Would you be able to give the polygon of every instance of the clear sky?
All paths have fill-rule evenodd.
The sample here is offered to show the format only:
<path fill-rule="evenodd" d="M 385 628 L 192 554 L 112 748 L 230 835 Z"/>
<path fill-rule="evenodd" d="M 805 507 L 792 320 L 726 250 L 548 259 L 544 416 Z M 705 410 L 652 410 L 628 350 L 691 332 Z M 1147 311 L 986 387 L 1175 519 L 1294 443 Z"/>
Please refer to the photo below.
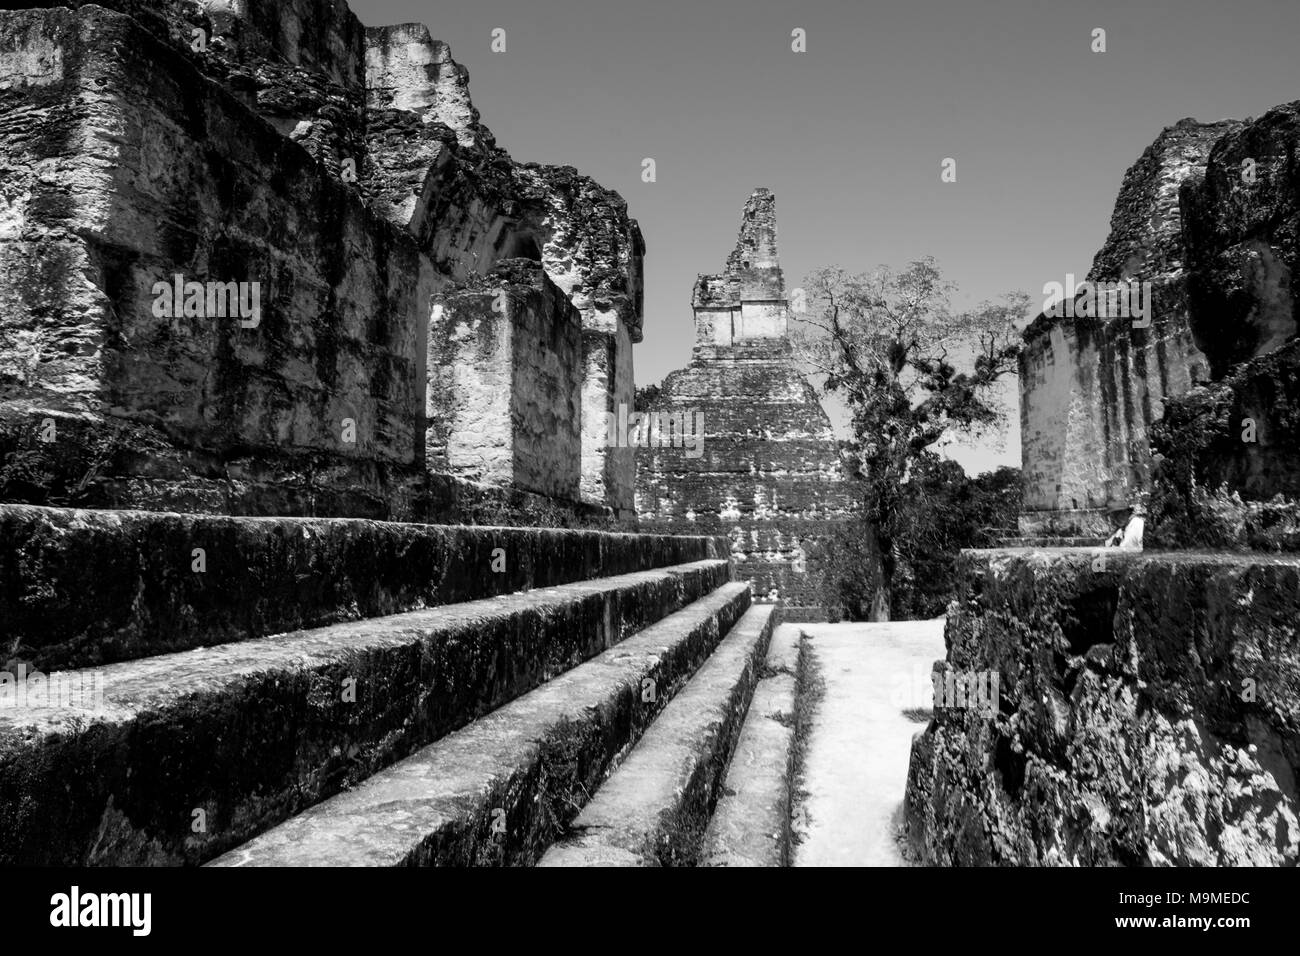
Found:
<path fill-rule="evenodd" d="M 695 274 L 718 270 L 735 241 L 741 207 L 754 186 L 765 185 L 776 193 L 782 261 L 790 287 L 816 266 L 838 264 L 855 271 L 932 255 L 961 289 L 960 306 L 1019 288 L 1040 301 L 1044 283 L 1086 273 L 1106 234 L 1121 176 L 1162 128 L 1188 115 L 1202 120 L 1259 115 L 1277 103 L 1300 99 L 1300 0 L 640 0 L 350 0 L 366 24 L 424 21 L 470 71 L 470 91 L 484 121 L 517 160 L 571 165 L 624 195 L 647 240 L 645 340 L 634 352 L 638 384 L 652 383 L 689 361 L 693 332 L 689 300 Z M 1001 453 L 981 448 L 954 454 L 971 471 L 1018 458 L 1018 435 L 1011 433 Z M 940 182 L 940 163 L 957 159 L 957 182 Z M 641 182 L 641 162 L 656 159 L 657 183 Z M 806 30 L 807 52 L 791 52 L 791 30 Z M 1106 29 L 1106 53 L 1091 52 L 1093 29 Z M 491 32 L 506 30 L 506 53 L 491 52 Z"/>

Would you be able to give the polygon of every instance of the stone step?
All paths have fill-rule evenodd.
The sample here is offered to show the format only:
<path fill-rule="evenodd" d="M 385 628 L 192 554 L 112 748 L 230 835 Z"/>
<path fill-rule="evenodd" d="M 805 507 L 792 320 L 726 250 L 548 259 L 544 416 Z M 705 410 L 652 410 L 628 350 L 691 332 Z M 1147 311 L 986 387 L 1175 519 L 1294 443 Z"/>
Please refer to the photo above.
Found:
<path fill-rule="evenodd" d="M 730 543 L 725 539 L 576 530 L 432 525 L 354 519 L 241 517 L 0 505 L 0 665 L 11 671 L 19 661 L 42 670 L 90 666 L 527 590 L 728 556 Z"/>
<path fill-rule="evenodd" d="M 167 864 L 207 860 L 618 643 L 729 581 L 728 561 L 710 560 L 361 621 L 53 675 L 81 697 L 75 700 L 0 700 L 0 863 L 69 864 Z"/>
<path fill-rule="evenodd" d="M 728 584 L 590 660 L 432 744 L 349 790 L 322 802 L 212 862 L 216 866 L 526 865 L 533 862 L 572 818 L 612 765 L 631 745 L 749 607 L 749 586 L 742 582 Z"/>
<path fill-rule="evenodd" d="M 751 702 L 714 811 L 705 834 L 700 863 L 709 866 L 786 866 L 790 860 L 791 802 L 794 767 L 797 675 L 802 629 L 792 624 L 781 624 L 773 634 L 762 673 Z"/>
<path fill-rule="evenodd" d="M 541 858 L 541 866 L 642 866 L 687 864 L 694 862 L 728 762 L 741 729 L 767 649 L 774 621 L 774 605 L 753 606 L 678 695 L 670 702 L 627 757 L 578 814 L 568 836 L 556 842 Z"/>

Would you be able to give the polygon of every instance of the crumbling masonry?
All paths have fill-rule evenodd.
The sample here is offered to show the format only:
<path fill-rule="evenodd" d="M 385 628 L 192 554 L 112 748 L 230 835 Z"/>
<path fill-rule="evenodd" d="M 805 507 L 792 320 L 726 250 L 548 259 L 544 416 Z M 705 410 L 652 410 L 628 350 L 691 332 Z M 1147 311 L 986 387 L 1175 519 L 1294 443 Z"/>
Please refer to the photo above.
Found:
<path fill-rule="evenodd" d="M 420 520 L 473 517 L 476 509 L 551 504 L 571 514 L 632 515 L 632 451 L 605 447 L 604 413 L 633 400 L 631 345 L 641 339 L 643 240 L 622 199 L 568 167 L 520 165 L 498 146 L 470 101 L 466 72 L 422 25 L 365 28 L 341 0 L 107 1 L 95 6 L 71 2 L 5 14 L 0 56 L 0 497 L 34 503 L 256 514 L 357 516 Z M 156 285 L 181 282 L 256 287 L 261 311 L 256 324 L 208 313 L 200 296 L 170 315 L 156 308 Z"/>
<path fill-rule="evenodd" d="M 748 199 L 737 243 L 722 274 L 699 275 L 693 293 L 696 339 L 690 366 L 667 375 L 650 413 L 704 417 L 702 454 L 693 458 L 681 447 L 646 447 L 639 452 L 636 499 L 639 522 L 647 528 L 728 535 L 737 565 L 760 601 L 779 600 L 791 607 L 814 607 L 821 602 L 822 547 L 830 524 L 844 519 L 848 512 L 848 489 L 831 425 L 812 388 L 794 365 L 788 336 L 789 304 L 778 258 L 774 196 L 760 187 Z"/>
<path fill-rule="evenodd" d="M 943 706 L 913 743 L 907 794 L 908 835 L 925 863 L 944 865 L 1296 865 L 1300 860 L 1300 640 L 1296 625 L 1300 576 L 1300 343 L 1296 338 L 1300 182 L 1294 160 L 1300 147 L 1300 103 L 1290 103 L 1253 120 L 1202 125 L 1186 120 L 1166 130 L 1125 177 L 1108 242 L 1094 263 L 1092 276 L 1152 282 L 1155 309 L 1149 329 L 1118 320 L 1040 318 L 1027 332 L 1021 384 L 1026 510 L 1021 527 L 1033 546 L 963 553 L 960 586 L 946 624 L 947 659 L 936 666 L 944 675 L 995 672 L 1000 696 L 991 714 Z M 1097 537 L 1128 504 L 1149 501 L 1144 551 L 1040 546 L 1067 536 Z"/>
<path fill-rule="evenodd" d="M 469 99 L 466 73 L 422 26 L 365 28 L 340 0 L 71 0 L 0 13 L 0 865 L 531 865 L 557 853 L 580 861 L 594 832 L 579 812 L 598 813 L 639 747 L 670 751 L 656 766 L 697 768 L 640 794 L 654 802 L 625 827 L 606 827 L 593 855 L 646 864 L 698 855 L 677 819 L 713 810 L 777 620 L 774 606 L 754 607 L 723 538 L 611 531 L 633 517 L 634 449 L 608 440 L 608 422 L 633 402 L 631 345 L 641 339 L 643 240 L 622 199 L 570 168 L 518 164 L 496 145 Z"/>

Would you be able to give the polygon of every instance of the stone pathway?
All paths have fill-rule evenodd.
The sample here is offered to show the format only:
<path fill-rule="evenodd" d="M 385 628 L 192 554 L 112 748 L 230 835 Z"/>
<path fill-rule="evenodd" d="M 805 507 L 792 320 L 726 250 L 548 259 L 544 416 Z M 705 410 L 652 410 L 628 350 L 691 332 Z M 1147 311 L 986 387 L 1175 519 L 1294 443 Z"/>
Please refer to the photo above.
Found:
<path fill-rule="evenodd" d="M 900 826 L 912 736 L 925 728 L 927 718 L 910 720 L 905 711 L 928 712 L 932 705 L 931 669 L 934 661 L 944 656 L 943 623 L 941 619 L 871 624 L 803 625 L 824 690 L 814 710 L 804 763 L 803 799 L 796 802 L 794 866 L 907 866 L 895 836 Z"/>

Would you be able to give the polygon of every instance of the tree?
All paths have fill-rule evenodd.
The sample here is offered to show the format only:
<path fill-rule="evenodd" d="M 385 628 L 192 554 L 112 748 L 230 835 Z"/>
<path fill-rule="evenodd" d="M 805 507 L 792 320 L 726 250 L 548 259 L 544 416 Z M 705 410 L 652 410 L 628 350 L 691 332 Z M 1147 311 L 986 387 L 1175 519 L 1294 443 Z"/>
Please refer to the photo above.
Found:
<path fill-rule="evenodd" d="M 651 405 L 657 400 L 661 393 L 661 384 L 650 384 L 645 386 L 637 387 L 634 393 L 634 411 L 643 412 L 650 410 Z"/>
<path fill-rule="evenodd" d="M 1021 502 L 1020 469 L 1005 467 L 970 478 L 958 463 L 926 451 L 913 464 L 895 523 L 894 547 L 896 564 L 891 591 L 891 615 L 896 619 L 928 619 L 942 614 L 957 592 L 956 560 L 961 549 L 994 546 L 999 538 L 1013 534 Z M 822 580 L 821 603 L 828 608 L 833 620 L 842 618 L 858 621 L 870 619 L 874 596 L 879 585 L 874 536 L 860 513 L 855 513 L 849 521 L 834 526 L 826 545 L 826 572 Z"/>
<path fill-rule="evenodd" d="M 1007 467 L 969 478 L 959 463 L 926 452 L 913 465 L 894 538 L 898 564 L 892 595 L 891 613 L 897 618 L 926 619 L 942 614 L 957 592 L 956 563 L 960 550 L 994 546 L 999 538 L 1014 533 L 1021 500 L 1019 469 Z"/>
<path fill-rule="evenodd" d="M 943 278 L 933 259 L 924 258 L 897 272 L 884 266 L 869 274 L 850 274 L 839 268 L 820 269 L 806 278 L 804 288 L 809 308 L 794 337 L 800 354 L 813 373 L 824 378 L 824 390 L 842 397 L 851 415 L 851 448 L 860 461 L 862 515 L 870 538 L 864 550 L 877 565 L 865 570 L 875 583 L 870 619 L 889 620 L 908 481 L 917 463 L 943 439 L 958 434 L 976 435 L 1003 424 L 1006 409 L 999 397 L 998 381 L 1016 372 L 1022 326 L 1030 301 L 1024 293 L 1008 293 L 1000 303 L 983 303 L 971 312 L 956 315 L 950 305 L 955 286 Z"/>

